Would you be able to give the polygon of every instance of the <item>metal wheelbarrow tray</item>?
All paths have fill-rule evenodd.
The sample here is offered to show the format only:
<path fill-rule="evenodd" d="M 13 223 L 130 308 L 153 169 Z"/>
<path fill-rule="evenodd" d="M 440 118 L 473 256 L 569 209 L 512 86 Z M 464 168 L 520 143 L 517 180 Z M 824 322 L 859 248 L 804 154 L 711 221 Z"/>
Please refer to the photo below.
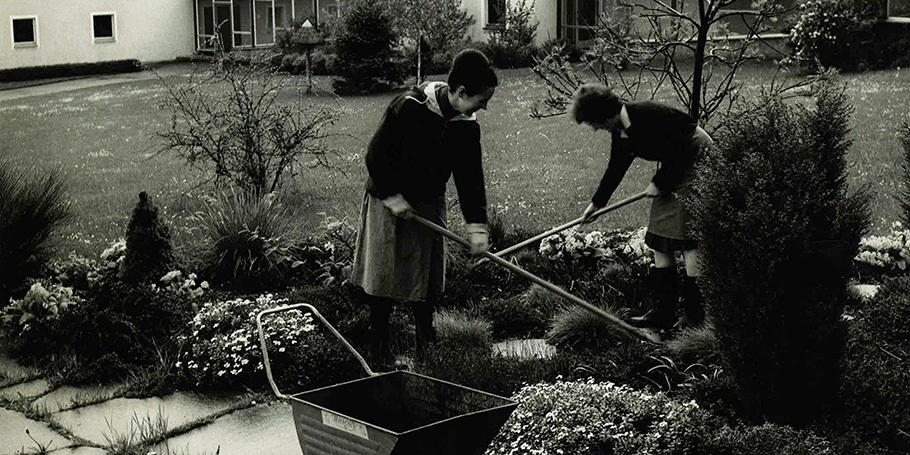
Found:
<path fill-rule="evenodd" d="M 257 320 L 266 373 L 275 394 L 290 401 L 300 444 L 304 455 L 422 455 L 426 454 L 453 455 L 481 455 L 490 442 L 517 406 L 515 401 L 489 393 L 407 371 L 374 373 L 359 354 L 322 316 L 315 308 L 307 304 L 296 304 L 264 311 L 258 315 Z M 279 391 L 272 375 L 262 324 L 263 315 L 306 307 L 336 336 L 364 367 L 368 377 L 292 395 L 284 395 Z"/>

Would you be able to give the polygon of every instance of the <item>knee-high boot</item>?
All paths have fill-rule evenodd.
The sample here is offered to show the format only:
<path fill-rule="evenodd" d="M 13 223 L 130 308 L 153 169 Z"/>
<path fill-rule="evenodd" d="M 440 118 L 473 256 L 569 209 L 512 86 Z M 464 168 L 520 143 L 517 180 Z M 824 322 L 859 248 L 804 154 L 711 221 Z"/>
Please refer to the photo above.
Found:
<path fill-rule="evenodd" d="M 434 300 L 428 300 L 424 302 L 416 302 L 414 305 L 415 331 L 416 357 L 418 361 L 425 361 L 427 358 L 427 354 L 430 344 L 436 342 L 436 333 L 434 325 L 434 313 L 436 304 Z"/>
<path fill-rule="evenodd" d="M 392 302 L 388 299 L 369 295 L 364 293 L 364 298 L 370 309 L 371 356 L 374 367 L 382 369 L 388 367 L 392 362 L 392 356 L 390 344 L 390 318 L 392 311 Z"/>
<path fill-rule="evenodd" d="M 660 329 L 671 329 L 676 320 L 675 315 L 679 292 L 679 286 L 675 266 L 665 268 L 653 268 L 649 277 L 650 285 L 654 293 L 654 305 L 648 312 L 641 316 L 631 318 L 631 324 L 640 327 L 652 327 Z"/>
<path fill-rule="evenodd" d="M 680 322 L 680 327 L 682 328 L 698 326 L 705 322 L 705 313 L 702 293 L 695 277 L 685 276 L 683 279 L 682 291 L 683 299 L 683 316 Z"/>

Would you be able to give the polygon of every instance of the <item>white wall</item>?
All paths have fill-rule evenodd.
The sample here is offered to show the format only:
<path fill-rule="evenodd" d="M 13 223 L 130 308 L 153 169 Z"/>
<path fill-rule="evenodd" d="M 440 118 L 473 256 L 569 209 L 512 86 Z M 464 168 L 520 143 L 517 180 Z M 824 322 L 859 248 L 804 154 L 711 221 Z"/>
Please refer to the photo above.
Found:
<path fill-rule="evenodd" d="M 75 63 L 85 63 L 129 59 L 137 59 L 143 62 L 163 61 L 191 55 L 194 51 L 193 0 L 3 0 L 0 4 L 0 69 Z M 13 48 L 10 16 L 38 16 L 38 47 L 26 48 Z M 92 13 L 116 12 L 116 42 L 93 44 Z"/>
<path fill-rule="evenodd" d="M 560 0 L 527 0 L 527 4 L 534 6 L 535 19 L 539 24 L 537 29 L 536 44 L 541 44 L 547 40 L 556 37 L 557 25 L 557 2 Z M 489 33 L 483 30 L 487 23 L 487 0 L 462 0 L 462 5 L 468 13 L 475 18 L 475 24 L 467 31 L 472 40 L 486 42 L 489 37 Z M 506 0 L 515 5 L 521 2 L 519 0 Z"/>

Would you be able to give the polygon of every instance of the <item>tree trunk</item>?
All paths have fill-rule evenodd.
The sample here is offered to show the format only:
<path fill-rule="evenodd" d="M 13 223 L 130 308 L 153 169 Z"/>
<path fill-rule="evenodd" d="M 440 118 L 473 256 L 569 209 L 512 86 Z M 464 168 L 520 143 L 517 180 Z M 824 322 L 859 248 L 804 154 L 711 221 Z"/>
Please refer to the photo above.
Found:
<path fill-rule="evenodd" d="M 700 19 L 695 52 L 694 57 L 693 82 L 689 110 L 690 115 L 698 121 L 700 114 L 703 79 L 703 68 L 705 60 L 705 53 L 708 31 L 709 33 L 710 23 L 705 13 L 705 0 L 699 0 L 699 15 Z"/>

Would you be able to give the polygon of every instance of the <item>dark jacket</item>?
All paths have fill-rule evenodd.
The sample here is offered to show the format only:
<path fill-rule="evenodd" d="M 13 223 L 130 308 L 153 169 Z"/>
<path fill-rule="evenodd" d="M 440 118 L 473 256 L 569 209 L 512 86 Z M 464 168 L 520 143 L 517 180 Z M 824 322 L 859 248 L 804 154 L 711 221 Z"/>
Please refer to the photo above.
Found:
<path fill-rule="evenodd" d="M 462 213 L 467 223 L 487 223 L 486 201 L 480 142 L 480 127 L 473 115 L 468 117 L 454 111 L 447 100 L 448 87 L 440 82 L 431 82 L 408 90 L 393 99 L 369 145 L 366 157 L 368 176 L 366 188 L 371 195 L 383 199 L 400 193 L 411 203 L 435 199 L 444 194 L 449 177 L 454 176 Z"/>
<path fill-rule="evenodd" d="M 625 130 L 628 137 L 623 139 L 620 132 L 613 132 L 609 163 L 592 201 L 597 206 L 605 206 L 627 171 L 635 157 L 640 157 L 650 161 L 659 161 L 659 169 L 652 180 L 661 192 L 670 192 L 675 190 L 683 180 L 694 164 L 698 153 L 698 147 L 692 144 L 692 135 L 698 123 L 685 112 L 651 101 L 626 103 L 626 109 L 632 126 Z"/>

